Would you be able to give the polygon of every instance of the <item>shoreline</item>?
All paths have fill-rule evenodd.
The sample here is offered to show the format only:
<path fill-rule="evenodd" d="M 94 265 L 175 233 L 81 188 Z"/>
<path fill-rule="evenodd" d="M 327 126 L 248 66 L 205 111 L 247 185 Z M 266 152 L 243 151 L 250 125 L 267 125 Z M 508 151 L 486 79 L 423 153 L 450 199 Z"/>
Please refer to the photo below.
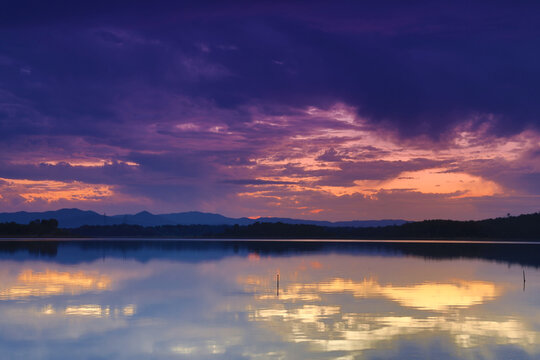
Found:
<path fill-rule="evenodd" d="M 392 243 L 431 244 L 512 244 L 535 245 L 540 244 L 540 239 L 536 241 L 532 240 L 518 239 L 513 240 L 503 239 L 421 239 L 331 239 L 306 238 L 219 238 L 215 237 L 201 238 L 188 237 L 184 238 L 174 238 L 166 237 L 162 238 L 156 237 L 0 237 L 0 242 L 88 242 L 92 241 L 97 242 L 158 242 L 160 241 L 169 242 L 259 242 L 278 243 L 282 242 L 289 243 Z"/>

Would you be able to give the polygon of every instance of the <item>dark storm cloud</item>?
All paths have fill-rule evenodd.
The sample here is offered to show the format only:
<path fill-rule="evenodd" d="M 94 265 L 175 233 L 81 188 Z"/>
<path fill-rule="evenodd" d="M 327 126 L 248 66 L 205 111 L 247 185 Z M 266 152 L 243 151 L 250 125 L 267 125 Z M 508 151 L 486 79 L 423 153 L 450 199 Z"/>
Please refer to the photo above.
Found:
<path fill-rule="evenodd" d="M 494 115 L 498 121 L 498 132 L 514 131 L 538 124 L 540 85 L 540 55 L 538 6 L 519 2 L 385 3 L 370 4 L 354 2 L 235 3 L 229 4 L 203 2 L 197 5 L 175 2 L 23 2 L 10 3 L 2 14 L 2 41 L 0 53 L 17 65 L 3 66 L 3 87 L 32 102 L 46 115 L 58 116 L 60 122 L 75 122 L 73 131 L 84 126 L 84 119 L 114 120 L 112 102 L 127 81 L 162 87 L 190 96 L 213 99 L 221 107 L 235 107 L 254 101 L 285 103 L 296 107 L 340 101 L 357 106 L 361 114 L 375 122 L 390 123 L 406 135 L 421 133 L 438 134 L 440 130 L 468 117 Z"/>

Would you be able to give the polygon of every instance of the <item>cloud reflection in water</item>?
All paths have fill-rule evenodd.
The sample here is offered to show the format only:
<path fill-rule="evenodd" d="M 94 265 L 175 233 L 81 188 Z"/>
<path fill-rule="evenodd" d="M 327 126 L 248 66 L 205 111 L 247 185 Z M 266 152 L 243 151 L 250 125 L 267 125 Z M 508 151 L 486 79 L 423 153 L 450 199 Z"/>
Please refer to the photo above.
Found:
<path fill-rule="evenodd" d="M 64 294 L 69 294 L 73 295 L 91 291 L 103 291 L 109 289 L 111 284 L 111 279 L 106 275 L 85 273 L 81 271 L 73 272 L 61 272 L 47 269 L 45 272 L 35 272 L 31 269 L 23 269 L 17 277 L 15 284 L 6 288 L 0 289 L 0 300 L 15 299 L 20 299 L 32 296 L 39 297 Z"/>
<path fill-rule="evenodd" d="M 67 359 L 78 358 L 143 359 L 198 359 L 221 358 L 248 359 L 344 359 L 380 357 L 429 359 L 434 346 L 442 352 L 440 359 L 473 358 L 492 358 L 502 348 L 520 352 L 516 358 L 533 359 L 540 353 L 540 312 L 534 300 L 540 295 L 540 287 L 532 269 L 527 282 L 527 293 L 514 283 L 514 270 L 504 265 L 477 260 L 428 261 L 410 257 L 386 257 L 362 254 L 352 255 L 325 253 L 276 256 L 239 254 L 217 257 L 200 253 L 182 253 L 182 259 L 173 259 L 170 252 L 165 251 L 170 258 L 157 258 L 158 252 L 143 261 L 108 258 L 69 265 L 32 259 L 22 262 L 0 260 L 0 346 L 13 358 Z M 403 343 L 414 344 L 416 351 L 410 354 Z M 280 273 L 280 288 L 277 294 L 276 274 Z M 385 351 L 405 352 L 388 355 Z M 52 353 L 52 346 L 62 351 Z"/>

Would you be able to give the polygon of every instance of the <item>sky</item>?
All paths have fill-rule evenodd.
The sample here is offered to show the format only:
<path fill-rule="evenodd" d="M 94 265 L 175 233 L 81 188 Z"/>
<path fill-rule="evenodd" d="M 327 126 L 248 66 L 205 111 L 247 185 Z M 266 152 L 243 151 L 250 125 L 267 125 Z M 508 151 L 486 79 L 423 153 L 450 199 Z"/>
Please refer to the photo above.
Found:
<path fill-rule="evenodd" d="M 361 1 L 194 1 L 20 1 L 4 4 L 0 16 L 0 211 L 39 211 L 73 207 L 111 214 L 147 211 L 162 213 L 198 210 L 232 216 L 272 216 L 328 220 L 397 219 L 479 219 L 540 211 L 540 4 L 522 1 Z"/>

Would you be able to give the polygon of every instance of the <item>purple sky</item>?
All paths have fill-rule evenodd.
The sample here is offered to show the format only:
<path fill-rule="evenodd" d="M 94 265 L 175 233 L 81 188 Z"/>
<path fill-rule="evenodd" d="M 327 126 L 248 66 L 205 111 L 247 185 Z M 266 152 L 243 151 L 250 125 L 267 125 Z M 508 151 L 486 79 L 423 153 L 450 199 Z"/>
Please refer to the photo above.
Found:
<path fill-rule="evenodd" d="M 265 1 L 182 3 L 178 1 L 17 1 L 3 6 L 0 15 L 0 211 L 37 210 L 77 207 L 111 214 L 147 210 L 156 213 L 196 210 L 221 213 L 230 216 L 279 216 L 333 220 L 400 218 L 413 220 L 429 218 L 473 219 L 540 211 L 540 4 L 516 1 L 452 2 Z"/>

